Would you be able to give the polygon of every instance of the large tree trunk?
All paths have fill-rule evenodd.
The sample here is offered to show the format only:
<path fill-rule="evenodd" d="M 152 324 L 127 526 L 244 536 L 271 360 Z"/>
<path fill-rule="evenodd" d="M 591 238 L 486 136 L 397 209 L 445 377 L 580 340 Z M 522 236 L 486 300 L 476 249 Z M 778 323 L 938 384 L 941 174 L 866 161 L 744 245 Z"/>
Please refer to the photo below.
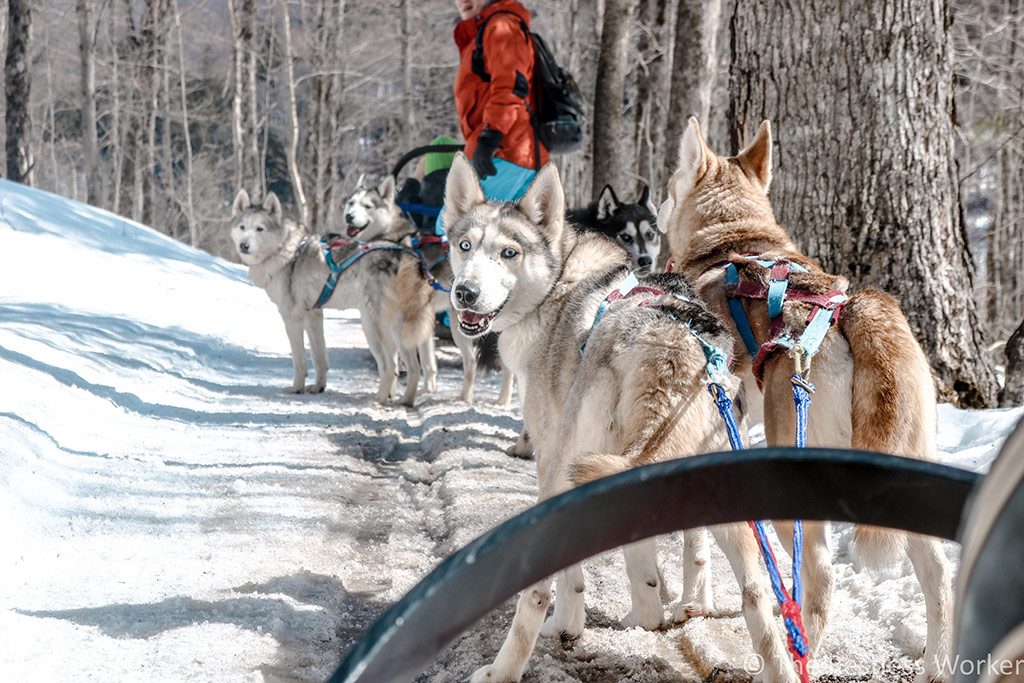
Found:
<path fill-rule="evenodd" d="M 595 94 L 593 141 L 593 174 L 592 187 L 595 193 L 608 184 L 620 190 L 625 159 L 624 150 L 623 104 L 626 69 L 626 51 L 629 33 L 632 4 L 629 0 L 606 0 L 597 73 L 597 82 Z"/>
<path fill-rule="evenodd" d="M 669 101 L 664 95 L 669 89 L 672 61 L 672 43 L 674 31 L 671 0 L 644 0 L 640 12 L 641 34 L 638 41 L 640 60 L 638 67 L 637 99 L 635 123 L 636 141 L 636 173 L 638 184 L 650 185 L 655 200 L 660 200 L 666 177 L 663 160 L 665 156 L 665 134 Z"/>
<path fill-rule="evenodd" d="M 596 73 L 597 57 L 599 53 L 600 27 L 598 20 L 597 3 L 592 0 L 570 0 L 567 33 L 569 39 L 560 53 L 560 57 L 568 61 L 570 72 L 576 76 L 584 102 L 591 103 L 595 101 Z M 591 201 L 592 160 L 593 146 L 585 144 L 582 149 L 561 159 L 560 170 L 566 191 L 566 198 L 569 206 L 580 206 Z M 594 122 L 592 109 L 584 122 L 584 139 L 592 139 Z"/>
<path fill-rule="evenodd" d="M 721 16 L 721 0 L 679 0 L 676 17 L 671 76 L 669 107 L 665 137 L 666 143 L 662 157 L 664 165 L 663 177 L 668 178 L 675 170 L 677 163 L 677 147 L 689 116 L 696 116 L 706 129 L 713 129 L 708 120 L 711 104 L 712 88 L 716 71 L 717 37 Z"/>
<path fill-rule="evenodd" d="M 854 287 L 876 286 L 897 296 L 933 366 L 941 398 L 976 408 L 995 403 L 996 379 L 981 333 L 973 292 L 973 267 L 962 225 L 953 144 L 953 107 L 948 3 L 934 0 L 873 0 L 867 3 L 753 0 L 737 3 L 732 20 L 731 108 L 735 146 L 752 135 L 762 118 L 773 118 L 778 160 L 772 194 L 779 220 L 827 270 L 850 276 Z"/>
<path fill-rule="evenodd" d="M 186 70 L 180 7 L 177 0 L 172 0 L 172 8 L 176 32 L 178 56 L 180 99 L 181 103 L 182 127 L 185 149 L 185 186 L 184 209 L 189 232 L 189 239 L 191 246 L 195 247 L 199 246 L 198 226 L 195 208 L 193 184 L 193 148 L 190 129 Z"/>
<path fill-rule="evenodd" d="M 1007 362 L 1006 366 L 1004 387 L 999 391 L 999 407 L 1009 407 L 1019 405 L 1024 401 L 1024 322 L 1022 322 L 1010 337 L 1006 345 L 1005 354 Z"/>
<path fill-rule="evenodd" d="M 31 131 L 29 114 L 30 100 L 30 77 L 28 51 L 30 42 L 31 0 L 8 0 L 8 28 L 5 73 L 6 115 L 6 162 L 7 178 L 14 181 L 31 184 L 32 159 L 30 149 L 30 139 Z"/>
<path fill-rule="evenodd" d="M 303 184 L 303 180 L 298 165 L 298 150 L 300 134 L 294 65 L 295 54 L 292 41 L 291 20 L 288 4 L 282 0 L 283 29 L 284 45 L 284 64 L 286 71 L 286 81 L 288 100 L 289 124 L 289 138 L 286 150 L 286 159 L 296 205 L 299 212 L 301 224 L 308 226 L 310 223 L 309 208 Z"/>
<path fill-rule="evenodd" d="M 402 76 L 402 125 L 404 149 L 408 150 L 415 147 L 415 127 L 413 102 L 412 53 L 412 0 L 401 0 L 401 14 L 399 38 L 401 47 L 401 53 L 400 68 Z"/>
<path fill-rule="evenodd" d="M 101 206 L 101 192 L 98 153 L 96 89 L 96 40 L 98 25 L 93 13 L 95 0 L 77 0 L 77 9 L 79 29 L 79 44 L 81 68 L 82 129 L 86 182 L 86 200 L 91 206 Z"/>
<path fill-rule="evenodd" d="M 229 0 L 229 10 L 234 38 L 233 49 L 233 144 L 235 156 L 235 186 L 239 189 L 247 189 L 252 197 L 263 197 L 262 174 L 259 165 L 259 141 L 256 128 L 257 104 L 255 88 L 256 71 L 255 22 L 255 0 Z"/>

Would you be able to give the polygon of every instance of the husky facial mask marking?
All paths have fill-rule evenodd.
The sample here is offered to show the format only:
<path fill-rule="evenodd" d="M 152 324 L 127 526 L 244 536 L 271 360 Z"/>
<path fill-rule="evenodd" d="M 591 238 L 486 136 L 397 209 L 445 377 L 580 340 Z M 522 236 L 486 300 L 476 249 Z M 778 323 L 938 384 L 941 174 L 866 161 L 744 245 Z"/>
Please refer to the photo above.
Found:
<path fill-rule="evenodd" d="M 378 238 L 385 233 L 390 225 L 391 213 L 395 198 L 395 182 L 393 176 L 387 175 L 376 188 L 369 186 L 364 175 L 359 178 L 356 190 L 346 201 L 343 208 L 347 236 L 351 238 L 358 237 L 363 240 L 372 240 Z"/>
<path fill-rule="evenodd" d="M 661 247 L 661 235 L 656 218 L 656 211 L 650 199 L 650 188 L 645 185 L 635 203 L 621 202 L 610 185 L 606 185 L 595 202 L 583 209 L 570 210 L 566 216 L 580 229 L 601 233 L 615 240 L 626 249 L 636 270 L 641 273 L 651 272 L 658 258 Z"/>
<path fill-rule="evenodd" d="M 278 250 L 287 237 L 287 231 L 282 220 L 282 208 L 278 199 L 274 193 L 269 193 L 262 206 L 252 206 L 249 194 L 243 189 L 238 192 L 232 205 L 231 237 L 237 253 L 245 265 L 256 265 L 261 263 Z"/>
<path fill-rule="evenodd" d="M 463 156 L 458 155 L 447 180 L 444 221 L 448 227 L 454 278 L 451 299 L 458 318 L 460 331 L 470 337 L 480 336 L 489 330 L 500 331 L 519 321 L 543 301 L 558 275 L 557 243 L 564 227 L 564 200 L 556 169 L 551 164 L 542 168 L 521 200 L 514 204 L 487 203 L 474 170 Z"/>

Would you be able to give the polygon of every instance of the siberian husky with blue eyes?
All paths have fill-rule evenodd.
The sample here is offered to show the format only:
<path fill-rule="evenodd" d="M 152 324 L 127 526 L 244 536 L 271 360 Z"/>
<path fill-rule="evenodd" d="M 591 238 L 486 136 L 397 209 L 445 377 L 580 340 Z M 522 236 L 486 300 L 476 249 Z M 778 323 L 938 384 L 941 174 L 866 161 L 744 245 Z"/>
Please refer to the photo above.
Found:
<path fill-rule="evenodd" d="M 733 339 L 722 322 L 712 314 L 681 275 L 668 273 L 630 279 L 631 259 L 624 248 L 600 235 L 573 230 L 565 223 L 563 190 L 555 166 L 543 167 L 518 203 L 486 202 L 471 164 L 458 154 L 447 180 L 444 220 L 449 232 L 454 280 L 451 296 L 460 328 L 468 337 L 498 331 L 501 357 L 521 382 L 524 421 L 536 454 L 540 499 L 545 499 L 596 478 L 641 465 L 701 453 L 729 450 L 726 430 L 705 387 L 708 367 L 705 345 L 731 350 Z M 552 596 L 549 578 L 522 592 L 508 636 L 492 664 L 475 672 L 472 681 L 520 681 L 539 633 L 571 643 L 584 631 L 584 575 L 579 564 L 559 573 L 557 599 L 552 616 L 543 623 Z M 741 586 L 743 610 L 754 649 L 766 664 L 763 679 L 770 683 L 792 683 L 799 680 L 773 619 L 773 599 L 763 578 L 758 546 L 746 523 L 718 526 L 713 531 Z M 652 538 L 624 548 L 633 606 L 623 625 L 657 629 L 665 623 L 667 591 L 657 566 L 655 542 Z M 683 597 L 669 612 L 674 621 L 711 613 L 712 601 L 705 530 L 685 532 Z M 728 373 L 721 378 L 729 391 L 735 392 L 739 381 Z"/>

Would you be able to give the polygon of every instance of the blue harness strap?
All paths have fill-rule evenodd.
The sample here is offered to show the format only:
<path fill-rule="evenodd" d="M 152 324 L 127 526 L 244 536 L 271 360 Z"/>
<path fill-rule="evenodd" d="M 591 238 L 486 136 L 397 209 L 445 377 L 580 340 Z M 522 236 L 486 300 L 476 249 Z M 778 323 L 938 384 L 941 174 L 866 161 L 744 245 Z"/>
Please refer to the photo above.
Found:
<path fill-rule="evenodd" d="M 728 303 L 730 312 L 738 331 L 745 346 L 752 357 L 757 355 L 759 348 L 740 298 L 735 296 L 728 296 Z M 735 264 L 729 263 L 725 269 L 725 279 L 726 285 L 735 285 L 740 283 L 739 273 Z"/>
<path fill-rule="evenodd" d="M 320 309 L 327 303 L 335 291 L 341 276 L 345 271 L 367 254 L 374 251 L 410 251 L 406 248 L 397 244 L 371 244 L 356 242 L 358 250 L 340 263 L 336 263 L 331 252 L 331 241 L 324 237 L 320 241 L 326 264 L 330 272 L 327 280 L 313 308 Z"/>
<path fill-rule="evenodd" d="M 624 297 L 631 291 L 639 286 L 639 281 L 634 273 L 630 273 L 617 289 L 607 295 L 599 305 L 593 323 L 581 343 L 579 349 L 581 357 L 583 356 L 588 340 L 606 313 L 614 294 L 618 293 L 620 297 Z"/>

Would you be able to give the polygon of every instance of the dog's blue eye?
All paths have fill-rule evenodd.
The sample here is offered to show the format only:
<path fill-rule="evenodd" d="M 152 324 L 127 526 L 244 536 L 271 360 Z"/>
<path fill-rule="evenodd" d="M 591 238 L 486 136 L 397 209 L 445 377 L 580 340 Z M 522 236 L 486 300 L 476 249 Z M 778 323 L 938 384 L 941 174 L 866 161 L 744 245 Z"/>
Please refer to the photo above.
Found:
<path fill-rule="evenodd" d="M 463 251 L 468 251 L 471 249 L 471 245 L 468 240 L 462 240 L 459 244 L 459 248 Z"/>
<path fill-rule="evenodd" d="M 501 256 L 506 259 L 511 259 L 518 255 L 518 253 L 515 249 L 511 248 L 506 248 L 501 252 Z"/>

